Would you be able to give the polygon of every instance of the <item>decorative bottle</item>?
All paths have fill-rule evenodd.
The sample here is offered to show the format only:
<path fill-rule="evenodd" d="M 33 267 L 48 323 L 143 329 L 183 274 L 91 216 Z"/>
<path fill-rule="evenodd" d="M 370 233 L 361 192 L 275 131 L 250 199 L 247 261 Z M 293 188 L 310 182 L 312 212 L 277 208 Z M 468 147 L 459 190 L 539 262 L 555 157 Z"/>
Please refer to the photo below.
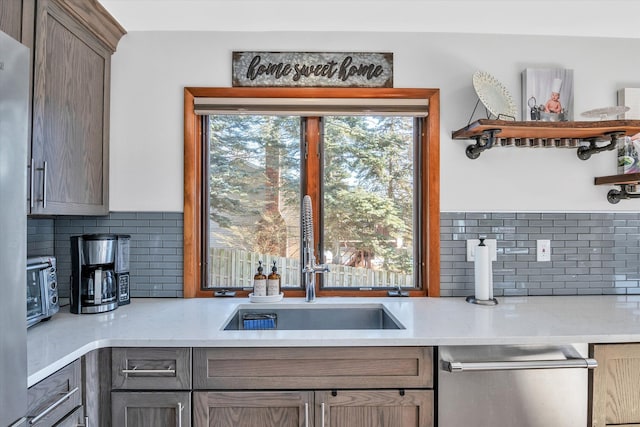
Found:
<path fill-rule="evenodd" d="M 261 260 L 259 264 L 257 272 L 254 276 L 253 292 L 253 296 L 267 296 L 267 276 L 263 274 L 263 269 Z"/>
<path fill-rule="evenodd" d="M 268 277 L 267 284 L 267 295 L 272 296 L 279 295 L 281 291 L 281 278 L 277 271 L 276 261 L 273 261 L 272 272 Z"/>

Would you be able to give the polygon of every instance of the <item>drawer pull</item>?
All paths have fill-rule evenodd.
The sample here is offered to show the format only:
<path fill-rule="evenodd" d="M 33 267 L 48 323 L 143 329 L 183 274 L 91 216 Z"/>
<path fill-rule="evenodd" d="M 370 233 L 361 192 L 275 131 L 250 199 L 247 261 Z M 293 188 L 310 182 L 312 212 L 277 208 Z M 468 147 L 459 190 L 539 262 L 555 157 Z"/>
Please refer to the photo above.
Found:
<path fill-rule="evenodd" d="M 174 375 L 176 374 L 176 370 L 172 368 L 160 369 L 137 369 L 137 367 L 133 367 L 132 369 L 122 369 L 121 372 L 126 376 L 129 374 L 155 374 Z"/>
<path fill-rule="evenodd" d="M 75 387 L 75 388 L 66 393 L 59 393 L 64 395 L 56 401 L 39 414 L 33 417 L 29 417 L 29 425 L 33 425 L 39 422 L 43 418 L 45 417 L 63 403 L 79 390 L 79 387 Z"/>
<path fill-rule="evenodd" d="M 325 427 L 325 402 L 322 402 L 321 405 L 321 427 Z"/>
<path fill-rule="evenodd" d="M 309 427 L 308 420 L 309 422 L 309 404 L 307 403 L 305 403 L 305 422 L 304 426 L 307 427 Z"/>
<path fill-rule="evenodd" d="M 184 407 L 182 403 L 180 402 L 178 402 L 177 415 L 177 427 L 182 427 L 182 414 Z"/>

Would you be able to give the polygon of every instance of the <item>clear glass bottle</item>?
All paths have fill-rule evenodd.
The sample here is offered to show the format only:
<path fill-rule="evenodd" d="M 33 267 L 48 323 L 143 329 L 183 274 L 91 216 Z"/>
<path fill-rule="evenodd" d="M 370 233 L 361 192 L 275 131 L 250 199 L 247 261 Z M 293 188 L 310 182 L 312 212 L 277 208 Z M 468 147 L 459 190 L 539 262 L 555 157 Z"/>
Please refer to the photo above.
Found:
<path fill-rule="evenodd" d="M 267 276 L 263 274 L 263 269 L 261 260 L 259 264 L 257 272 L 254 276 L 253 291 L 253 296 L 267 296 Z"/>
<path fill-rule="evenodd" d="M 281 276 L 277 272 L 276 261 L 273 261 L 272 272 L 269 274 L 267 282 L 267 295 L 272 296 L 279 295 L 281 291 Z"/>

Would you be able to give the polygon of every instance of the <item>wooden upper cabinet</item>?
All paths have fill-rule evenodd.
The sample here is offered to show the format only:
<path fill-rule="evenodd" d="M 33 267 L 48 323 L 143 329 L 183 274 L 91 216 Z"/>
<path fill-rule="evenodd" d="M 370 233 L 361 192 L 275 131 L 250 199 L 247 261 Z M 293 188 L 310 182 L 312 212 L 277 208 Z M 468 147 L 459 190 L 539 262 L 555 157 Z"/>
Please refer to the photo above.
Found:
<path fill-rule="evenodd" d="M 0 0 L 0 30 L 17 40 L 21 42 L 22 28 L 22 0 Z"/>
<path fill-rule="evenodd" d="M 32 137 L 29 194 L 31 214 L 74 214 L 97 215 L 108 214 L 110 69 L 110 59 L 118 40 L 108 31 L 106 36 L 100 33 L 106 25 L 121 36 L 125 33 L 96 1 L 38 0 L 36 4 L 36 17 L 34 51 Z"/>

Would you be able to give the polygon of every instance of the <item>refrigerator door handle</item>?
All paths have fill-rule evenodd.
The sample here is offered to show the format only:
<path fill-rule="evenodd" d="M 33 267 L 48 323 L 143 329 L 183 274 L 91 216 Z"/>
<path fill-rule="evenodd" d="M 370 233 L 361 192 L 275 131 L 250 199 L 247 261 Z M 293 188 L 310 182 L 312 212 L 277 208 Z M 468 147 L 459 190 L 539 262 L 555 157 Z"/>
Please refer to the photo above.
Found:
<path fill-rule="evenodd" d="M 29 419 L 29 425 L 33 425 L 37 423 L 46 416 L 63 403 L 79 390 L 79 387 L 75 387 L 75 388 L 66 393 L 62 396 L 56 401 L 44 410 L 37 415 L 32 417 L 28 417 Z"/>

